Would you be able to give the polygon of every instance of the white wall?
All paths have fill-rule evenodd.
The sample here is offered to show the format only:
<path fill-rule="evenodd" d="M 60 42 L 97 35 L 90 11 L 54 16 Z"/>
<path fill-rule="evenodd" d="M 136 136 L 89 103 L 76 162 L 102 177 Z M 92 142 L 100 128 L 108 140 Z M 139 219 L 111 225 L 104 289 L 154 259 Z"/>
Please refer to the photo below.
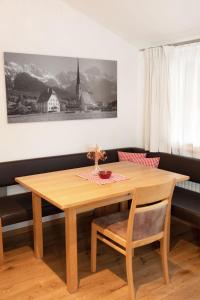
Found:
<path fill-rule="evenodd" d="M 105 149 L 124 146 L 133 146 L 137 144 L 137 136 L 136 132 L 137 124 L 137 92 L 138 51 L 119 37 L 89 19 L 77 11 L 74 10 L 61 0 L 1 0 L 0 3 L 0 161 L 16 160 L 21 159 L 87 151 L 88 147 L 96 143 Z M 7 124 L 5 87 L 3 65 L 3 51 L 66 56 L 106 59 L 118 60 L 118 118 L 112 119 L 86 120 L 82 120 L 51 122 Z"/>

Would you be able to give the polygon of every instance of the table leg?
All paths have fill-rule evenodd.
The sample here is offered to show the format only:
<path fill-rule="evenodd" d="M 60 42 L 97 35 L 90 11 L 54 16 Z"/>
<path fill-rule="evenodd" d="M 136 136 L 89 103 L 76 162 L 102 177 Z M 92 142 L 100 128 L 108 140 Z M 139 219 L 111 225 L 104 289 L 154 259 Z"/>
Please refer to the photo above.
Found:
<path fill-rule="evenodd" d="M 43 256 L 43 240 L 42 221 L 42 211 L 41 198 L 35 194 L 33 192 L 32 197 L 32 201 L 33 217 L 33 221 L 34 239 L 34 252 L 36 257 L 38 258 L 42 258 Z"/>
<path fill-rule="evenodd" d="M 72 293 L 76 292 L 78 288 L 78 265 L 77 244 L 77 219 L 76 210 L 74 209 L 67 209 L 65 212 L 65 230 L 66 250 L 66 275 L 67 287 L 69 292 Z"/>

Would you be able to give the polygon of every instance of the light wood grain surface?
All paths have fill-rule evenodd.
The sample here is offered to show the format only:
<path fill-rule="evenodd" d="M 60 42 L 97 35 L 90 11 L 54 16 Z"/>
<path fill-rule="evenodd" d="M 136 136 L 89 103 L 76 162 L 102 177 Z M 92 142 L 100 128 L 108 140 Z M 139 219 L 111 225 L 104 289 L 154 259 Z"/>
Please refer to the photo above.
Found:
<path fill-rule="evenodd" d="M 183 175 L 159 169 L 141 166 L 128 162 L 115 162 L 117 163 L 106 164 L 101 166 L 102 169 L 108 169 L 112 171 L 129 177 L 129 179 L 120 182 L 103 185 L 96 184 L 81 178 L 77 175 L 84 172 L 92 172 L 93 167 L 71 169 L 60 171 L 16 178 L 16 181 L 23 186 L 29 189 L 34 193 L 48 201 L 63 210 L 74 207 L 78 207 L 86 205 L 113 197 L 119 197 L 125 194 L 131 193 L 134 188 L 137 187 L 147 185 L 158 184 L 170 178 L 175 178 L 177 182 L 188 180 L 188 176 Z"/>

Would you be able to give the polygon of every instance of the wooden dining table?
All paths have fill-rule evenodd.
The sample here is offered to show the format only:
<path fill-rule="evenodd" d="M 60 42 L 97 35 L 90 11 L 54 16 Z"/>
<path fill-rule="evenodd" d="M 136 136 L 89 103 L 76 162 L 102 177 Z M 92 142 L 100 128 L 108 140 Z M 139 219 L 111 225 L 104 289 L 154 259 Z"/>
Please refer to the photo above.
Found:
<path fill-rule="evenodd" d="M 66 278 L 68 291 L 72 293 L 76 292 L 78 288 L 78 264 L 77 241 L 77 214 L 112 204 L 116 203 L 120 203 L 121 210 L 127 209 L 127 202 L 130 198 L 130 195 L 135 187 L 144 186 L 161 183 L 171 178 L 179 182 L 189 180 L 188 176 L 175 173 L 160 169 L 142 166 L 126 161 L 122 162 L 111 163 L 102 165 L 102 169 L 108 169 L 115 173 L 126 176 L 126 180 L 111 183 L 103 185 L 84 179 L 78 176 L 80 173 L 91 172 L 94 167 L 86 167 L 33 175 L 29 176 L 17 177 L 15 181 L 32 192 L 33 219 L 34 241 L 34 253 L 37 258 L 43 258 L 43 243 L 42 220 L 42 212 L 41 199 L 44 199 L 64 211 L 65 219 L 66 262 Z"/>

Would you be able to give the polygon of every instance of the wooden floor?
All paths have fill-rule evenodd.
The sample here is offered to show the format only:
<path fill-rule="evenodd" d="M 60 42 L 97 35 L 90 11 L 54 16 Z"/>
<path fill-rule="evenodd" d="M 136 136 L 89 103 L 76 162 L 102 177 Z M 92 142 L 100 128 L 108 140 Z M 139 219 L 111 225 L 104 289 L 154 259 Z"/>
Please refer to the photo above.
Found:
<path fill-rule="evenodd" d="M 67 291 L 65 283 L 65 260 L 64 237 L 61 231 L 64 227 L 56 225 L 53 230 L 51 227 L 45 230 L 45 255 L 43 260 L 39 260 L 34 257 L 31 242 L 31 238 L 24 233 L 21 237 L 11 235 L 6 238 L 6 262 L 0 269 L 0 300 L 30 300 L 34 299 L 51 300 L 59 300 L 63 299 L 70 300 L 96 300 L 100 299 L 109 300 L 128 300 L 124 257 L 106 246 L 100 245 L 97 263 L 97 273 L 93 274 L 90 273 L 90 261 L 89 252 L 85 251 L 79 253 L 79 263 L 80 285 L 79 291 L 75 294 L 70 295 Z M 171 282 L 168 286 L 164 284 L 161 271 L 161 266 L 159 252 L 155 247 L 141 249 L 137 251 L 136 256 L 133 261 L 137 294 L 137 299 L 150 300 L 200 300 L 200 251 L 190 230 L 186 232 L 179 234 L 173 240 L 170 255 L 170 268 Z"/>

